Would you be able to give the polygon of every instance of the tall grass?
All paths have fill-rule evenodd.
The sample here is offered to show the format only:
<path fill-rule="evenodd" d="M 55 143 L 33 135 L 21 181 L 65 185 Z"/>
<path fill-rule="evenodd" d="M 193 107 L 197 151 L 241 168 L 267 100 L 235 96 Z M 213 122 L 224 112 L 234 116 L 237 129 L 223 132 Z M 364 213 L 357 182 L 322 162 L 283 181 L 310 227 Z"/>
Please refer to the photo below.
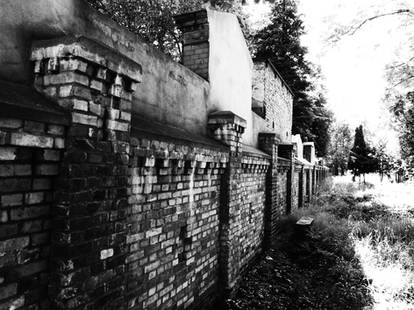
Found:
<path fill-rule="evenodd" d="M 369 289 L 374 300 L 373 309 L 414 309 L 414 206 L 405 200 L 403 204 L 398 203 L 398 189 L 404 190 L 401 196 L 407 197 L 407 187 L 393 185 L 388 187 L 384 184 L 370 183 L 363 185 L 339 179 L 334 181 L 331 189 L 317 199 L 310 208 L 298 210 L 296 216 L 314 216 L 315 222 L 311 233 L 332 247 L 328 249 L 348 258 L 352 255 L 356 255 L 370 284 Z M 414 198 L 414 187 L 411 192 Z"/>

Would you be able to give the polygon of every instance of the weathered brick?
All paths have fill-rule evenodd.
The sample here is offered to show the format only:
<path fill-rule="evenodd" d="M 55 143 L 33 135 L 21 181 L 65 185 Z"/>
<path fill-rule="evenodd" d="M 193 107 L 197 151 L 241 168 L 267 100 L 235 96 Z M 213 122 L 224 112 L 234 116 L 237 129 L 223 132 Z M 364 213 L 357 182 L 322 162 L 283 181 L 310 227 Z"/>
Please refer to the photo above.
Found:
<path fill-rule="evenodd" d="M 47 175 L 45 176 L 57 175 L 58 173 L 58 165 L 56 164 L 40 164 L 35 167 L 36 174 L 39 175 Z"/>
<path fill-rule="evenodd" d="M 13 194 L 9 195 L 2 195 L 1 198 L 1 205 L 4 207 L 22 205 L 23 203 L 23 194 Z"/>
<path fill-rule="evenodd" d="M 71 71 L 73 70 L 82 72 L 86 72 L 87 68 L 87 63 L 79 59 L 71 58 L 69 59 L 61 59 L 59 63 L 60 67 L 60 71 Z"/>
<path fill-rule="evenodd" d="M 105 80 L 107 79 L 108 71 L 108 69 L 104 68 L 99 68 L 96 74 L 96 76 L 98 79 Z"/>
<path fill-rule="evenodd" d="M 129 101 L 125 100 L 121 100 L 120 105 L 120 109 L 124 111 L 130 111 L 132 107 L 132 103 Z"/>
<path fill-rule="evenodd" d="M 0 300 L 3 300 L 13 296 L 17 294 L 17 283 L 13 283 L 4 286 L 0 286 Z M 9 309 L 11 309 L 10 307 Z"/>
<path fill-rule="evenodd" d="M 6 177 L 9 176 L 21 176 L 30 175 L 31 173 L 31 166 L 29 165 L 18 165 L 8 164 L 6 165 L 0 165 L 0 176 Z"/>
<path fill-rule="evenodd" d="M 89 104 L 89 111 L 94 114 L 100 116 L 102 115 L 102 108 L 100 103 L 95 104 L 94 102 L 90 101 Z"/>
<path fill-rule="evenodd" d="M 36 135 L 25 133 L 11 133 L 11 139 L 10 143 L 13 145 L 23 146 L 30 147 L 51 148 L 53 147 L 53 138 L 49 137 Z"/>
<path fill-rule="evenodd" d="M 98 120 L 96 116 L 84 114 L 77 113 L 73 113 L 72 116 L 72 121 L 75 123 L 84 124 L 82 125 L 97 126 L 98 124 Z"/>
<path fill-rule="evenodd" d="M 44 198 L 44 193 L 42 192 L 34 192 L 30 193 L 26 193 L 25 196 L 25 203 L 28 204 L 37 204 L 43 202 Z"/>
<path fill-rule="evenodd" d="M 64 135 L 65 128 L 64 126 L 49 124 L 47 129 L 47 133 L 49 134 L 56 135 Z"/>
<path fill-rule="evenodd" d="M 57 87 L 53 86 L 48 86 L 50 87 L 44 87 L 42 91 L 43 91 L 44 94 L 48 97 L 53 98 L 57 96 Z"/>
<path fill-rule="evenodd" d="M 131 113 L 121 111 L 120 119 L 127 121 L 131 121 Z"/>
<path fill-rule="evenodd" d="M 48 243 L 49 239 L 49 233 L 47 232 L 44 232 L 40 233 L 32 234 L 30 238 L 31 238 L 31 245 L 34 246 L 44 245 L 44 244 Z"/>
<path fill-rule="evenodd" d="M 16 235 L 18 231 L 18 227 L 17 224 L 3 224 L 1 225 L 0 226 L 0 239 L 10 238 L 11 236 Z"/>
<path fill-rule="evenodd" d="M 25 164 L 27 165 L 14 165 L 14 175 L 18 176 L 22 176 L 31 175 L 31 165 Z"/>
<path fill-rule="evenodd" d="M 23 224 L 21 224 L 21 228 L 20 229 L 21 233 L 28 233 L 37 232 L 42 230 L 42 221 L 41 219 L 39 220 L 32 220 L 23 222 Z"/>
<path fill-rule="evenodd" d="M 17 309 L 24 306 L 25 302 L 25 296 L 20 296 L 18 298 L 6 301 L 7 302 L 0 303 L 0 309 L 5 310 Z"/>
<path fill-rule="evenodd" d="M 41 205 L 41 206 L 20 207 L 19 208 L 11 209 L 10 212 L 10 218 L 13 220 L 19 220 L 36 218 L 41 216 L 48 215 L 50 210 L 49 206 L 45 206 Z"/>
<path fill-rule="evenodd" d="M 13 129 L 17 129 L 23 127 L 23 120 L 18 119 L 4 118 L 0 118 L 0 127 Z"/>
<path fill-rule="evenodd" d="M 16 148 L 12 147 L 0 147 L 0 160 L 14 160 L 16 157 Z"/>
<path fill-rule="evenodd" d="M 51 189 L 51 182 L 50 178 L 38 178 L 33 180 L 33 190 L 47 190 Z"/>
<path fill-rule="evenodd" d="M 0 131 L 0 145 L 4 145 L 8 143 L 9 139 L 9 133 L 4 131 Z"/>
<path fill-rule="evenodd" d="M 13 176 L 14 174 L 14 166 L 10 164 L 6 164 L 8 165 L 0 165 L 0 176 L 2 177 Z"/>
<path fill-rule="evenodd" d="M 8 220 L 8 215 L 7 211 L 0 211 L 0 223 L 6 223 Z"/>
<path fill-rule="evenodd" d="M 37 156 L 37 160 L 42 161 L 59 161 L 60 159 L 60 151 L 56 150 L 49 149 L 45 149 L 43 150 L 38 150 L 36 154 Z"/>
<path fill-rule="evenodd" d="M 31 186 L 31 179 L 25 178 L 8 178 L 4 179 L 0 179 L 0 192 L 6 193 L 13 192 L 22 192 L 30 190 Z"/>
<path fill-rule="evenodd" d="M 62 97 L 77 97 L 88 101 L 92 99 L 91 93 L 89 89 L 86 87 L 78 85 L 65 85 L 59 87 L 59 96 Z"/>
<path fill-rule="evenodd" d="M 58 149 L 62 149 L 65 148 L 65 139 L 61 138 L 54 138 L 54 147 Z"/>
<path fill-rule="evenodd" d="M 90 84 L 90 88 L 97 90 L 101 92 L 102 92 L 104 88 L 104 84 L 102 82 L 95 80 L 91 80 Z"/>
<path fill-rule="evenodd" d="M 101 250 L 100 255 L 100 259 L 103 260 L 104 260 L 113 256 L 114 255 L 114 251 L 111 247 L 110 249 Z"/>
<path fill-rule="evenodd" d="M 83 111 L 88 111 L 88 101 L 85 100 L 73 99 L 73 109 Z"/>
<path fill-rule="evenodd" d="M 33 275 L 47 270 L 47 262 L 45 261 L 39 261 L 37 262 L 30 263 L 28 264 L 22 265 L 16 268 L 15 269 L 16 276 L 20 277 L 21 278 Z"/>
<path fill-rule="evenodd" d="M 20 237 L 11 239 L 3 240 L 5 241 L 0 241 L 0 252 L 11 251 L 15 250 L 16 249 L 21 249 L 28 246 L 29 244 L 29 237 L 25 236 L 27 237 Z"/>
<path fill-rule="evenodd" d="M 44 78 L 44 84 L 45 86 L 52 85 L 64 84 L 73 83 L 77 83 L 88 86 L 89 84 L 89 78 L 85 75 L 80 74 L 75 72 L 67 71 L 69 72 L 64 72 L 56 74 L 50 75 L 45 75 Z"/>
<path fill-rule="evenodd" d="M 26 120 L 24 123 L 24 127 L 23 130 L 27 132 L 34 133 L 44 133 L 45 131 L 45 124 L 40 122 L 30 121 Z"/>
<path fill-rule="evenodd" d="M 128 131 L 129 129 L 129 123 L 117 122 L 118 121 L 108 120 L 106 125 L 108 129 L 112 130 L 123 131 Z"/>

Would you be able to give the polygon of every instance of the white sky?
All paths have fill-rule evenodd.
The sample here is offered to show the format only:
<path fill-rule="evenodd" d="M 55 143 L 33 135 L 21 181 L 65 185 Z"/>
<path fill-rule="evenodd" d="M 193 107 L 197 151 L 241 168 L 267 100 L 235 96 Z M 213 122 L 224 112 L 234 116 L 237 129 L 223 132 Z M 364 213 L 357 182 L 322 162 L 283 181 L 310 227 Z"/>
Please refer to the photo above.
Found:
<path fill-rule="evenodd" d="M 406 4 L 404 0 L 363 0 L 298 0 L 298 10 L 302 17 L 307 33 L 302 39 L 303 44 L 308 47 L 309 53 L 308 57 L 310 61 L 320 66 L 325 79 L 324 83 L 327 91 L 328 105 L 334 113 L 337 120 L 347 123 L 353 128 L 361 123 L 373 135 L 372 140 L 384 139 L 389 141 L 389 149 L 398 149 L 396 136 L 389 126 L 389 115 L 382 100 L 387 84 L 385 78 L 385 65 L 390 63 L 399 47 L 404 44 L 405 35 L 398 26 L 401 22 L 401 16 L 385 17 L 368 23 L 352 36 L 345 36 L 336 44 L 326 44 L 326 39 L 338 24 L 352 25 L 367 17 L 380 13 L 389 12 Z M 264 19 L 268 10 L 268 4 L 261 3 L 257 5 L 250 5 L 249 11 L 253 12 L 251 21 L 256 22 Z"/>

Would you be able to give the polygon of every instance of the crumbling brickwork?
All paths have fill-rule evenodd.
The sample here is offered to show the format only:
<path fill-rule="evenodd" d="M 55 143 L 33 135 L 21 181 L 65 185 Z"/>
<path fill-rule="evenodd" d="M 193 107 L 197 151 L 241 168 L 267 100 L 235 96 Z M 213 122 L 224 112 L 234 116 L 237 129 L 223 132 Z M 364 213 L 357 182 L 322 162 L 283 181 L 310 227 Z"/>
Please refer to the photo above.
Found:
<path fill-rule="evenodd" d="M 243 154 L 241 161 L 233 165 L 230 177 L 230 190 L 231 200 L 229 203 L 229 230 L 228 234 L 229 248 L 229 257 L 228 268 L 229 286 L 233 287 L 235 283 L 239 278 L 243 269 L 246 268 L 251 259 L 261 250 L 264 234 L 264 223 L 266 174 L 270 164 L 268 158 Z"/>
<path fill-rule="evenodd" d="M 287 202 L 288 194 L 288 187 L 290 186 L 288 176 L 290 167 L 289 163 L 283 162 L 285 161 L 278 161 L 277 178 L 277 185 L 278 183 L 277 190 L 278 202 L 277 206 L 279 211 L 280 216 L 285 214 L 288 207 L 288 200 Z"/>
<path fill-rule="evenodd" d="M 183 33 L 183 64 L 207 80 L 209 80 L 209 28 L 207 14 L 207 10 L 202 10 L 197 12 L 180 15 L 175 17 L 176 23 L 177 25 Z"/>
<path fill-rule="evenodd" d="M 36 107 L 30 101 L 30 106 L 19 106 L 19 111 L 8 105 L 13 102 L 2 102 L 2 110 L 4 114 L 0 118 L 0 293 L 0 309 L 47 309 L 49 305 L 48 297 L 50 245 L 51 233 L 51 216 L 53 205 L 53 191 L 55 187 L 55 178 L 58 174 L 65 144 L 65 133 L 68 122 L 62 111 L 50 109 L 42 105 L 38 96 L 31 90 L 24 87 L 16 88 L 9 84 L 0 82 L 0 89 L 7 90 L 9 99 L 14 96 L 13 92 L 33 94 L 32 100 L 39 100 Z M 27 116 L 21 119 L 22 114 Z"/>
<path fill-rule="evenodd" d="M 140 104 L 149 109 L 151 104 L 134 101 L 133 93 L 141 91 L 139 82 L 146 77 L 140 64 L 103 44 L 80 35 L 33 42 L 31 57 L 34 73 L 34 87 L 0 82 L 0 100 L 3 112 L 0 121 L 0 309 L 185 309 L 214 309 L 216 300 L 237 285 L 243 271 L 275 234 L 277 219 L 302 205 L 300 193 L 311 195 L 327 176 L 325 167 L 296 165 L 288 133 L 282 139 L 274 132 L 258 133 L 259 149 L 243 144 L 243 135 L 248 123 L 232 111 L 215 111 L 205 116 L 207 128 L 193 132 L 154 121 L 139 109 Z M 190 24 L 186 18 L 180 20 L 188 33 L 184 45 L 187 64 L 196 72 L 208 80 L 208 24 L 204 10 L 192 16 Z M 174 79 L 174 97 L 191 78 L 201 79 L 192 73 L 184 77 L 163 70 L 162 78 Z M 285 128 L 288 121 L 284 115 L 290 111 L 273 110 L 269 107 L 269 117 Z M 139 98 L 156 97 L 158 87 L 163 87 L 161 79 L 159 84 Z M 203 80 L 201 92 L 208 99 L 208 83 Z M 123 36 L 114 30 L 112 40 Z M 134 50 L 130 41 L 122 48 Z M 190 117 L 193 124 L 203 118 Z M 280 96 L 287 96 L 285 88 Z M 138 52 L 139 57 L 150 57 Z"/>
<path fill-rule="evenodd" d="M 128 255 L 126 259 L 126 267 L 128 271 L 128 307 L 132 309 L 187 307 L 195 302 L 200 303 L 204 298 L 206 305 L 215 299 L 207 297 L 212 291 L 216 293 L 218 284 L 219 226 L 219 211 L 221 175 L 226 167 L 228 156 L 224 149 L 193 145 L 140 138 L 133 136 L 132 140 L 130 174 L 130 188 L 131 194 L 129 198 L 131 213 L 128 217 L 128 225 L 130 229 L 127 236 Z"/>
<path fill-rule="evenodd" d="M 126 235 L 127 231 L 126 218 L 129 211 L 128 194 L 131 106 L 132 93 L 140 79 L 141 69 L 139 65 L 98 44 L 85 38 L 68 37 L 63 39 L 35 43 L 32 54 L 37 88 L 70 112 L 72 123 L 67 133 L 66 146 L 56 196 L 53 223 L 51 267 L 50 273 L 51 283 L 49 292 L 54 308 L 61 309 L 72 309 L 88 305 L 94 308 L 106 309 L 122 304 L 124 299 L 126 270 L 125 259 L 127 255 Z"/>
<path fill-rule="evenodd" d="M 271 63 L 267 61 L 255 61 L 253 73 L 253 110 L 266 120 L 266 126 L 268 130 L 277 133 L 280 142 L 285 143 L 289 143 L 291 140 L 291 133 L 293 101 L 293 96 L 290 90 L 277 71 Z"/>
<path fill-rule="evenodd" d="M 295 165 L 293 176 L 292 191 L 292 208 L 291 210 L 292 212 L 298 209 L 299 207 L 299 190 L 301 171 L 301 167 Z"/>

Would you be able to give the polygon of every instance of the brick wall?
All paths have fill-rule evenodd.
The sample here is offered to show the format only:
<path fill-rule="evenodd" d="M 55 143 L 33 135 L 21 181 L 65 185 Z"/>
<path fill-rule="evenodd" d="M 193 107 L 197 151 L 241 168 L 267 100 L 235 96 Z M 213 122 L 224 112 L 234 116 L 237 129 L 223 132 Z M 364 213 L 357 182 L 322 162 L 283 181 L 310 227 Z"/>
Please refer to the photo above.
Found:
<path fill-rule="evenodd" d="M 123 304 L 125 296 L 127 242 L 127 216 L 130 211 L 128 201 L 129 161 L 130 143 L 131 97 L 136 84 L 140 80 L 141 68 L 138 64 L 95 42 L 82 37 L 67 37 L 61 39 L 35 42 L 31 56 L 34 62 L 35 84 L 37 88 L 70 113 L 72 122 L 67 134 L 66 143 L 66 151 L 62 160 L 62 166 L 56 191 L 55 210 L 52 225 L 53 229 L 49 295 L 55 309 L 76 309 L 80 307 L 88 307 L 92 309 L 109 309 Z"/>
<path fill-rule="evenodd" d="M 41 105 L 34 91 L 26 88 L 0 82 L 0 88 L 8 91 L 6 102 L 2 102 L 2 117 L 0 117 L 0 309 L 49 309 L 48 292 L 48 282 L 51 230 L 51 218 L 53 203 L 53 193 L 65 142 L 65 127 L 68 123 L 62 114 L 51 113 Z M 35 103 L 29 102 L 30 106 L 22 106 L 20 100 L 18 110 L 9 107 L 11 103 L 17 103 L 9 100 L 14 96 L 13 92 L 17 93 L 17 99 L 20 92 L 29 96 Z M 26 119 L 21 118 L 21 114 L 26 115 Z"/>
<path fill-rule="evenodd" d="M 299 207 L 299 187 L 300 183 L 299 181 L 301 174 L 301 167 L 295 166 L 293 174 L 292 193 L 292 208 L 291 210 L 292 212 L 298 209 Z"/>
<path fill-rule="evenodd" d="M 209 138 L 154 122 L 132 113 L 132 93 L 139 90 L 141 65 L 98 43 L 79 36 L 34 43 L 32 56 L 37 92 L 31 88 L 7 85 L 0 89 L 0 97 L 8 119 L 0 117 L 0 308 L 44 309 L 139 309 L 214 308 L 216 297 L 238 284 L 241 274 L 270 238 L 275 221 L 298 205 L 298 174 L 293 172 L 292 145 L 281 144 L 274 133 L 259 137 L 261 151 L 241 144 L 246 121 L 229 111 L 211 112 L 208 122 Z M 314 172 L 314 181 L 307 182 L 315 192 L 317 179 Z"/>
<path fill-rule="evenodd" d="M 152 139 L 144 136 L 138 139 L 135 134 L 132 140 L 130 174 L 130 188 L 131 194 L 129 198 L 132 213 L 128 215 L 128 225 L 130 229 L 127 236 L 127 249 L 126 266 L 128 274 L 127 290 L 128 296 L 128 307 L 132 309 L 156 309 L 176 307 L 185 307 L 205 300 L 204 308 L 215 299 L 208 297 L 217 292 L 218 278 L 220 181 L 228 160 L 226 149 L 199 145 L 195 146 L 187 143 Z"/>
<path fill-rule="evenodd" d="M 209 81 L 209 26 L 207 12 L 205 9 L 200 11 L 191 13 L 186 13 L 175 17 L 176 24 L 183 33 L 183 57 L 182 61 L 184 65 L 198 74 L 205 79 Z"/>
<path fill-rule="evenodd" d="M 288 201 L 287 203 L 287 194 L 289 182 L 288 179 L 288 174 L 289 166 L 287 165 L 283 165 L 279 164 L 278 166 L 277 181 L 278 186 L 277 188 L 278 202 L 277 207 L 279 211 L 280 215 L 282 215 L 286 213 Z"/>
<path fill-rule="evenodd" d="M 291 137 L 293 99 L 292 94 L 271 63 L 267 62 L 255 61 L 253 73 L 253 110 L 260 115 L 266 120 L 266 126 L 269 131 L 277 133 L 280 142 L 285 143 L 290 143 Z"/>
<path fill-rule="evenodd" d="M 231 288 L 235 285 L 240 276 L 242 271 L 261 249 L 264 236 L 265 221 L 264 218 L 265 209 L 266 187 L 266 174 L 270 164 L 268 158 L 243 154 L 239 161 L 233 165 L 230 177 L 230 190 L 231 200 L 229 203 L 229 218 L 228 239 L 229 243 L 228 276 L 228 284 Z"/>

